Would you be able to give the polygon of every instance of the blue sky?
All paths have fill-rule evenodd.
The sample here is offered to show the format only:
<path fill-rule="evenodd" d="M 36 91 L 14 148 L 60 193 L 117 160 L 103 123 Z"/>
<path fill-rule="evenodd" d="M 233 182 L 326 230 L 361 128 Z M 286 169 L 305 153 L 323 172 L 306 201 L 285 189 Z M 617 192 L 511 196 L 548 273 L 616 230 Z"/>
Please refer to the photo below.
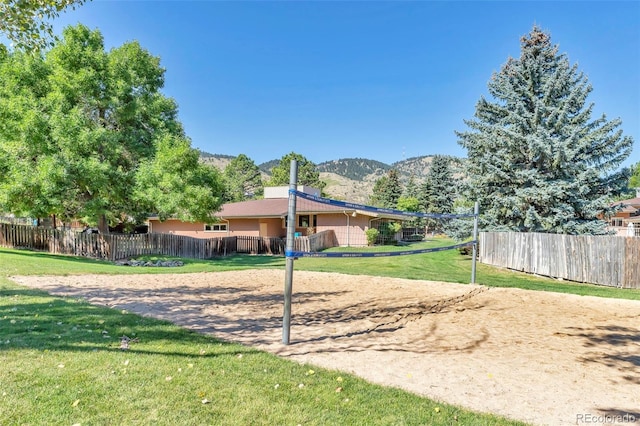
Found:
<path fill-rule="evenodd" d="M 315 163 L 341 158 L 360 157 L 390 163 L 417 156 L 436 154 L 467 155 L 458 144 L 454 131 L 465 130 L 463 120 L 472 117 L 479 97 L 487 94 L 487 82 L 510 56 L 519 57 L 519 39 L 536 24 L 551 33 L 552 40 L 588 77 L 594 89 L 588 101 L 595 103 L 595 116 L 606 112 L 607 118 L 622 118 L 624 134 L 633 136 L 636 148 L 625 164 L 640 162 L 640 2 L 556 1 L 516 2 L 340 1 L 93 1 L 63 15 L 54 22 L 57 34 L 65 25 L 82 23 L 103 33 L 107 49 L 135 40 L 160 59 L 166 70 L 165 93 L 179 104 L 179 116 L 194 147 L 210 153 L 232 155 L 245 154 L 259 164 L 296 151 Z"/>

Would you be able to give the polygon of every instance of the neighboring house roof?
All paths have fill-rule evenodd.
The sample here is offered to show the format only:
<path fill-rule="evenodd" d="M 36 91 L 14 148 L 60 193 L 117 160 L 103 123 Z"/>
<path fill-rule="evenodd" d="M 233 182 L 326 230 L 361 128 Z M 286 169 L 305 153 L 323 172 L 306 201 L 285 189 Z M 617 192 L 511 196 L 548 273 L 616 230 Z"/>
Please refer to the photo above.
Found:
<path fill-rule="evenodd" d="M 640 197 L 638 197 L 634 198 L 625 200 L 621 200 L 614 203 L 611 205 L 619 205 L 621 204 L 634 206 L 638 208 L 640 208 Z"/>
<path fill-rule="evenodd" d="M 631 199 L 623 200 L 612 203 L 612 206 L 617 206 L 622 205 L 622 208 L 618 211 L 621 212 L 630 213 L 634 213 L 640 210 L 640 197 L 636 197 Z"/>

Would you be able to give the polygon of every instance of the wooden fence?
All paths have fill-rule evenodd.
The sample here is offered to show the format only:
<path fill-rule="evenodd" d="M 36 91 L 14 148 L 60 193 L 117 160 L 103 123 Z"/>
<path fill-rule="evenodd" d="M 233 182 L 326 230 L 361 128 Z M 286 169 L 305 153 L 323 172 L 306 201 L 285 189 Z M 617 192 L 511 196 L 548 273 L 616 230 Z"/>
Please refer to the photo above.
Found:
<path fill-rule="evenodd" d="M 606 236 L 584 236 L 536 233 L 496 232 L 482 232 L 480 236 L 480 261 L 483 263 L 535 274 L 574 281 L 624 288 L 640 288 L 640 238 L 634 237 Z"/>
<path fill-rule="evenodd" d="M 316 252 L 327 248 L 339 246 L 334 230 L 328 230 L 309 235 L 311 236 L 296 237 L 294 241 L 294 250 L 297 251 Z"/>
<path fill-rule="evenodd" d="M 239 253 L 284 255 L 285 241 L 279 238 L 247 237 L 240 236 L 204 239 L 195 238 L 171 234 L 138 234 L 134 235 L 116 234 L 105 235 L 81 233 L 68 230 L 61 230 L 25 225 L 16 225 L 0 223 L 0 247 L 23 248 L 59 254 L 66 254 L 114 261 L 144 255 L 161 255 L 199 259 L 205 259 Z"/>

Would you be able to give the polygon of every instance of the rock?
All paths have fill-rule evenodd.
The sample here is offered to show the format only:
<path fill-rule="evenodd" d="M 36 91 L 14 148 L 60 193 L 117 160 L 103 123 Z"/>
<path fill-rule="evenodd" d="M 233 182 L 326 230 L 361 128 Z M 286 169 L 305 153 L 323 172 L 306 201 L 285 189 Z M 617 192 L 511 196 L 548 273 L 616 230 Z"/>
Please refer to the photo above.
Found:
<path fill-rule="evenodd" d="M 148 267 L 179 267 L 184 266 L 184 262 L 177 260 L 165 260 L 167 261 L 158 260 L 154 262 L 150 261 L 146 261 L 131 259 L 127 260 L 119 260 L 115 262 L 115 265 L 120 266 Z"/>

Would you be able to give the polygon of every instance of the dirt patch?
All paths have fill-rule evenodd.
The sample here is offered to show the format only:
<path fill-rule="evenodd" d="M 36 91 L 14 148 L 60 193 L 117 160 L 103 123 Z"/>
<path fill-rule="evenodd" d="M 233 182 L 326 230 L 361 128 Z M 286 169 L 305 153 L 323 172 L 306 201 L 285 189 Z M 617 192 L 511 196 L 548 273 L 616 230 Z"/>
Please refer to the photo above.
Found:
<path fill-rule="evenodd" d="M 227 340 L 244 343 L 296 361 L 352 373 L 373 382 L 405 389 L 434 399 L 537 424 L 561 425 L 620 420 L 620 416 L 640 422 L 640 302 L 511 289 L 410 280 L 299 271 L 294 272 L 291 345 L 282 345 L 284 270 L 252 270 L 216 273 L 157 275 L 37 277 L 12 277 L 15 282 L 59 295 L 85 298 L 89 302 L 168 320 L 180 325 Z"/>

